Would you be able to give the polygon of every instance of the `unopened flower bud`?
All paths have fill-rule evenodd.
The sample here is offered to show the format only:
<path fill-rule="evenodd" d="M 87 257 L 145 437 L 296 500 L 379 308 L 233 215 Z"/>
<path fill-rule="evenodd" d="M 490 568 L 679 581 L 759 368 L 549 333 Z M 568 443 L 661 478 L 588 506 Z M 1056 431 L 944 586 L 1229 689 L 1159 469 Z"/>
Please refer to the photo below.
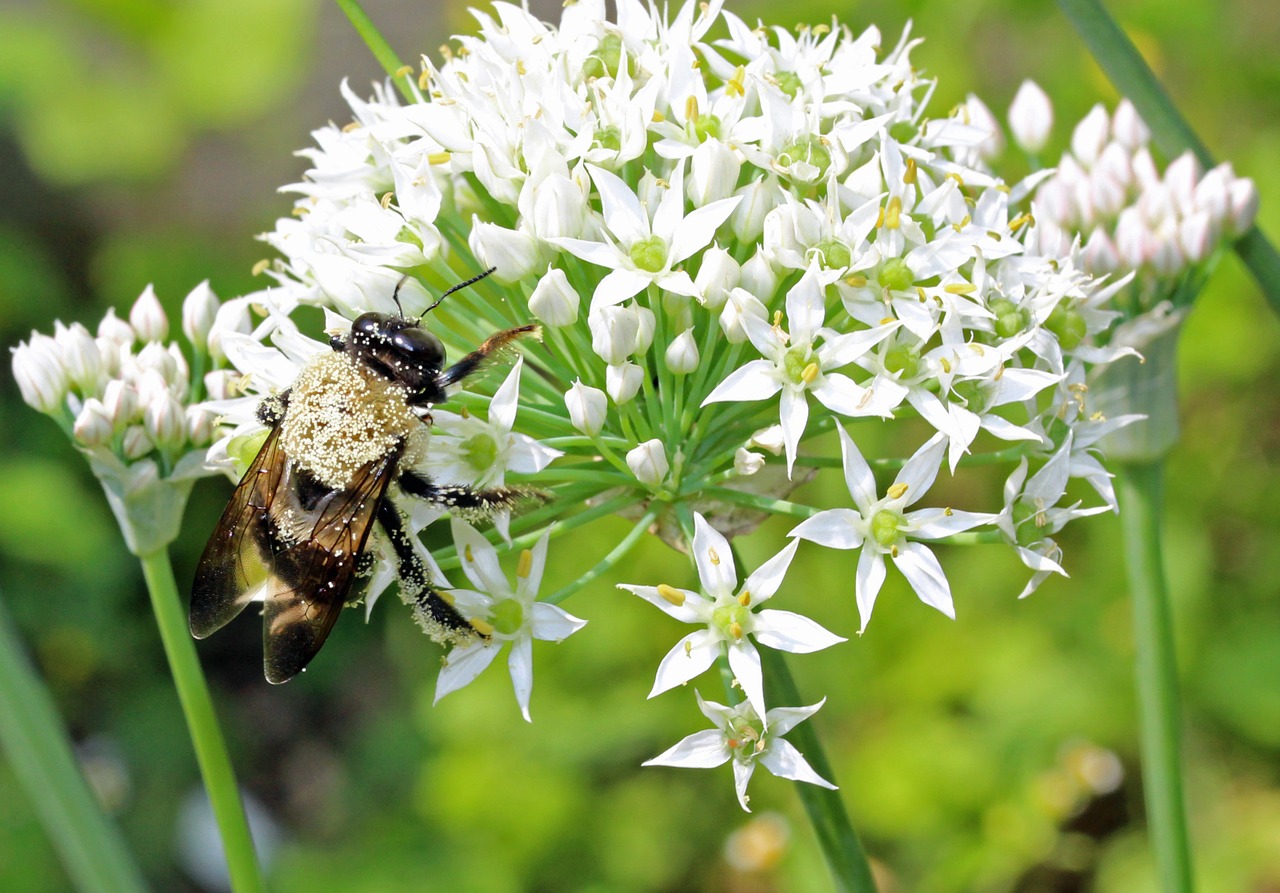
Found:
<path fill-rule="evenodd" d="M 730 224 L 732 231 L 739 242 L 746 243 L 756 242 L 763 232 L 764 220 L 768 213 L 783 202 L 783 192 L 773 176 L 755 179 L 738 190 L 735 194 L 743 197 L 730 216 Z"/>
<path fill-rule="evenodd" d="M 697 345 L 692 328 L 686 330 L 672 340 L 665 353 L 665 362 L 670 371 L 678 375 L 689 374 L 697 369 L 700 357 Z"/>
<path fill-rule="evenodd" d="M 1124 207 L 1127 195 L 1124 185 L 1096 168 L 1090 179 L 1089 203 L 1093 210 L 1104 219 L 1112 217 Z"/>
<path fill-rule="evenodd" d="M 702 207 L 714 201 L 726 198 L 734 193 L 742 163 L 737 153 L 718 139 L 707 139 L 696 148 L 692 155 L 688 188 L 689 196 L 695 207 Z"/>
<path fill-rule="evenodd" d="M 529 307 L 536 317 L 546 325 L 552 327 L 559 327 L 573 324 L 578 319 L 580 296 L 570 284 L 563 270 L 549 266 L 545 275 L 541 277 L 529 300 Z"/>
<path fill-rule="evenodd" d="M 633 356 L 641 356 L 647 352 L 653 341 L 656 329 L 656 314 L 647 307 L 637 304 L 632 308 L 636 315 L 638 325 L 635 346 L 632 352 Z"/>
<path fill-rule="evenodd" d="M 1206 172 L 1196 185 L 1194 193 L 1194 205 L 1197 210 L 1207 213 L 1214 222 L 1224 223 L 1229 213 L 1230 205 L 1230 184 L 1234 178 L 1234 172 L 1230 163 L 1223 163 Z"/>
<path fill-rule="evenodd" d="M 650 487 L 657 487 L 665 480 L 669 471 L 669 465 L 662 441 L 655 438 L 641 444 L 626 454 L 626 463 L 639 482 Z"/>
<path fill-rule="evenodd" d="M 230 299 L 220 306 L 215 317 L 214 324 L 208 336 L 208 350 L 211 357 L 218 361 L 226 360 L 226 355 L 222 348 L 222 339 L 226 333 L 249 334 L 253 328 L 250 312 L 250 301 L 244 298 Z"/>
<path fill-rule="evenodd" d="M 586 435 L 593 437 L 599 433 L 603 426 L 608 410 L 608 401 L 605 393 L 599 389 L 585 385 L 578 379 L 565 394 L 565 404 L 574 428 Z"/>
<path fill-rule="evenodd" d="M 632 308 L 621 306 L 603 307 L 589 314 L 588 323 L 592 336 L 592 350 L 610 366 L 625 362 L 635 350 L 640 323 L 639 316 Z"/>
<path fill-rule="evenodd" d="M 698 273 L 694 280 L 700 296 L 700 302 L 708 309 L 714 311 L 719 310 L 724 304 L 729 290 L 737 286 L 740 278 L 741 267 L 727 250 L 715 245 L 704 252 Z"/>
<path fill-rule="evenodd" d="M 149 370 L 157 373 L 166 387 L 180 378 L 180 369 L 177 362 L 166 346 L 157 342 L 150 342 L 145 345 L 136 357 L 136 365 L 140 371 L 145 372 Z"/>
<path fill-rule="evenodd" d="M 99 447 L 109 444 L 114 434 L 114 427 L 107 411 L 102 402 L 95 398 L 91 397 L 86 400 L 75 420 L 73 430 L 74 438 L 80 445 L 88 447 Z"/>
<path fill-rule="evenodd" d="M 1229 189 L 1230 193 L 1230 212 L 1228 220 L 1229 233 L 1233 236 L 1241 235 L 1252 227 L 1258 210 L 1259 198 L 1258 192 L 1253 180 L 1249 178 L 1237 178 L 1231 182 Z"/>
<path fill-rule="evenodd" d="M 1183 219 L 1178 225 L 1178 243 L 1188 262 L 1194 264 L 1205 260 L 1212 251 L 1217 241 L 1217 232 L 1213 220 L 1207 212 L 1199 211 Z"/>
<path fill-rule="evenodd" d="M 1128 98 L 1122 98 L 1117 106 L 1112 119 L 1112 135 L 1120 144 L 1130 150 L 1135 150 L 1149 141 L 1151 133 Z"/>
<path fill-rule="evenodd" d="M 509 229 L 480 220 L 478 216 L 473 216 L 469 245 L 473 253 L 483 264 L 497 268 L 493 276 L 496 282 L 510 284 L 531 276 L 543 263 L 538 246 L 538 240 L 527 232 Z"/>
<path fill-rule="evenodd" d="M 205 374 L 203 381 L 208 399 L 213 400 L 224 400 L 240 395 L 238 384 L 242 376 L 233 370 L 215 370 Z"/>
<path fill-rule="evenodd" d="M 1171 277 L 1181 272 L 1187 262 L 1175 232 L 1161 237 L 1154 238 L 1153 242 L 1155 249 L 1150 258 L 1150 264 L 1157 274 L 1167 277 Z"/>
<path fill-rule="evenodd" d="M 154 447 L 154 443 L 142 425 L 132 425 L 125 432 L 122 442 L 122 451 L 125 457 L 130 460 L 137 460 L 151 452 Z"/>
<path fill-rule="evenodd" d="M 754 475 L 764 467 L 766 463 L 765 457 L 758 453 L 753 452 L 744 448 L 740 448 L 735 452 L 734 463 L 735 473 L 741 476 L 747 476 Z"/>
<path fill-rule="evenodd" d="M 186 441 L 187 427 L 184 408 L 171 394 L 165 393 L 146 405 L 143 417 L 144 426 L 154 443 L 162 449 L 178 447 Z"/>
<path fill-rule="evenodd" d="M 532 204 L 530 218 L 534 232 L 542 239 L 563 238 L 581 238 L 584 234 L 588 217 L 588 207 L 586 198 L 581 187 L 571 179 L 559 174 L 546 176 L 534 186 L 526 185 L 526 189 L 532 189 Z"/>
<path fill-rule="evenodd" d="M 119 379 L 113 379 L 107 383 L 104 389 L 102 401 L 106 413 L 114 428 L 118 430 L 138 420 L 138 405 L 137 392 L 133 386 Z"/>
<path fill-rule="evenodd" d="M 187 437 L 192 445 L 201 446 L 206 445 L 212 442 L 217 429 L 217 415 L 209 410 L 198 406 L 191 406 L 186 408 Z"/>
<path fill-rule="evenodd" d="M 1191 213 L 1194 208 L 1195 189 L 1202 172 L 1201 166 L 1193 153 L 1189 149 L 1172 162 L 1165 171 L 1164 182 L 1180 215 Z"/>
<path fill-rule="evenodd" d="M 69 385 L 68 374 L 60 358 L 60 351 L 53 338 L 33 331 L 29 341 L 13 349 L 12 368 L 22 396 L 26 403 L 42 413 L 51 414 L 58 411 L 67 395 Z"/>
<path fill-rule="evenodd" d="M 1133 175 L 1130 163 L 1130 155 L 1120 143 L 1114 141 L 1107 144 L 1093 168 L 1093 177 L 1104 176 L 1110 179 L 1120 186 L 1122 190 L 1127 190 L 1133 179 Z"/>
<path fill-rule="evenodd" d="M 767 318 L 767 310 L 763 304 L 749 292 L 742 288 L 736 288 L 731 291 L 719 317 L 719 325 L 730 343 L 737 344 L 746 341 L 748 337 L 742 323 L 742 318 L 746 315 L 753 315 L 763 320 Z"/>
<path fill-rule="evenodd" d="M 1089 236 L 1083 248 L 1083 258 L 1087 270 L 1094 275 L 1100 275 L 1116 271 L 1120 264 L 1120 259 L 1115 246 L 1103 227 L 1097 225 Z"/>
<path fill-rule="evenodd" d="M 617 365 L 609 365 L 606 370 L 606 390 L 615 404 L 622 405 L 633 399 L 640 389 L 643 382 L 643 371 L 641 367 L 635 364 L 627 362 Z"/>
<path fill-rule="evenodd" d="M 207 339 L 213 327 L 219 308 L 219 301 L 206 280 L 195 287 L 184 300 L 182 311 L 182 327 L 185 336 L 196 350 L 203 352 L 207 350 Z"/>
<path fill-rule="evenodd" d="M 1025 151 L 1030 154 L 1038 154 L 1044 147 L 1052 130 L 1053 114 L 1050 98 L 1034 81 L 1026 80 L 1019 88 L 1009 109 L 1009 126 L 1016 142 Z"/>
<path fill-rule="evenodd" d="M 778 276 L 763 250 L 758 250 L 755 255 L 742 266 L 739 282 L 739 286 L 758 298 L 762 301 L 767 301 L 773 296 L 778 284 Z"/>
<path fill-rule="evenodd" d="M 153 286 L 149 284 L 131 308 L 129 316 L 129 322 L 137 336 L 141 341 L 162 342 L 168 335 L 168 321 L 162 306 L 154 292 Z"/>
<path fill-rule="evenodd" d="M 990 161 L 1000 156 L 1005 150 L 1005 140 L 1000 124 L 988 106 L 978 97 L 971 93 L 967 97 L 963 107 L 963 112 L 969 126 L 984 131 L 988 136 L 975 146 L 974 150 L 979 158 L 985 161 Z"/>
<path fill-rule="evenodd" d="M 1109 118 L 1102 104 L 1097 104 L 1090 111 L 1074 128 L 1071 140 L 1071 152 L 1086 168 L 1091 168 L 1100 156 L 1109 137 Z"/>
<path fill-rule="evenodd" d="M 781 424 L 770 426 L 755 432 L 748 441 L 748 447 L 756 447 L 767 450 L 775 456 L 781 455 L 785 445 L 785 435 Z"/>
<path fill-rule="evenodd" d="M 56 321 L 54 339 L 60 350 L 60 357 L 71 382 L 84 394 L 94 393 L 98 389 L 103 366 L 101 352 L 92 334 L 81 323 L 74 323 L 68 327 Z"/>
<path fill-rule="evenodd" d="M 1115 246 L 1121 262 L 1126 269 L 1138 269 L 1154 255 L 1156 249 L 1154 237 L 1143 218 L 1141 212 L 1135 207 L 1130 207 L 1123 210 L 1117 220 L 1115 232 Z"/>
<path fill-rule="evenodd" d="M 123 346 L 131 346 L 135 341 L 137 337 L 133 327 L 128 323 L 116 316 L 114 308 L 109 308 L 106 314 L 99 324 L 97 330 L 97 337 Z"/>

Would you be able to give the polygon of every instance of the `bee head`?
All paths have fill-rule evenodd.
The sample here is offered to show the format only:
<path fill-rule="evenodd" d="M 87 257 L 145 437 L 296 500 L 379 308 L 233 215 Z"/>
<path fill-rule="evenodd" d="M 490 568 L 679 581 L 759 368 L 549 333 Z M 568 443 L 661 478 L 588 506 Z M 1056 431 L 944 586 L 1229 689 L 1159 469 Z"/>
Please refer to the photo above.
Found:
<path fill-rule="evenodd" d="M 445 347 L 439 338 L 421 326 L 418 321 L 398 315 L 391 316 L 375 312 L 366 312 L 354 321 L 345 349 L 355 359 L 389 380 L 399 383 L 415 395 L 433 388 L 446 359 Z"/>

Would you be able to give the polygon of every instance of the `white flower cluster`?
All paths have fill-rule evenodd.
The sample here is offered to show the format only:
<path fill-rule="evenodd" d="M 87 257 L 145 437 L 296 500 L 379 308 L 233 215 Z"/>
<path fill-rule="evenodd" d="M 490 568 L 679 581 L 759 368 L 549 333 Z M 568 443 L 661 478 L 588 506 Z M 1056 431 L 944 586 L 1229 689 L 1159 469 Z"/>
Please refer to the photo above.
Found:
<path fill-rule="evenodd" d="M 57 420 L 87 457 L 104 486 L 132 550 L 141 555 L 162 547 L 176 535 L 186 495 L 194 479 L 213 473 L 206 465 L 206 452 L 218 434 L 216 413 L 202 404 L 209 397 L 224 397 L 238 375 L 225 370 L 204 370 L 218 353 L 221 333 L 244 328 L 248 320 L 240 303 L 221 304 L 205 282 L 190 291 L 183 304 L 182 328 L 195 369 L 177 341 L 167 341 L 170 323 L 150 285 L 137 300 L 124 320 L 109 311 L 97 328 L 96 337 L 78 322 L 66 327 L 58 321 L 53 337 L 36 332 L 13 350 L 13 372 L 26 403 Z"/>

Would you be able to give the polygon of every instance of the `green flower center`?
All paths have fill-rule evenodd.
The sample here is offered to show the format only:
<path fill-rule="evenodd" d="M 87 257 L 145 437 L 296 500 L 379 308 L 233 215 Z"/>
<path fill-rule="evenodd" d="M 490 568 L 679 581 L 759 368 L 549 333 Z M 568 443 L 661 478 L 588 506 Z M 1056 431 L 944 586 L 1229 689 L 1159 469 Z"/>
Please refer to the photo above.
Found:
<path fill-rule="evenodd" d="M 905 524 L 905 518 L 901 513 L 883 508 L 873 516 L 870 523 L 870 532 L 872 537 L 877 544 L 887 549 L 899 542 L 902 537 L 900 532 Z"/>
<path fill-rule="evenodd" d="M 882 266 L 877 277 L 877 282 L 883 287 L 890 290 L 904 290 L 910 288 L 914 283 L 914 276 L 905 260 L 901 258 L 889 258 Z"/>
<path fill-rule="evenodd" d="M 711 114 L 700 114 L 693 122 L 693 131 L 699 143 L 709 138 L 720 139 L 722 123 L 718 116 Z"/>
<path fill-rule="evenodd" d="M 595 53 L 588 57 L 583 66 L 582 70 L 584 79 L 606 77 L 616 78 L 622 56 L 622 41 L 620 36 L 615 34 L 608 34 L 599 43 Z"/>
<path fill-rule="evenodd" d="M 619 151 L 621 147 L 621 134 L 619 128 L 613 125 L 609 125 L 596 130 L 595 137 L 594 146 L 612 151 Z"/>
<path fill-rule="evenodd" d="M 909 121 L 899 121 L 890 126 L 889 133 L 892 138 L 901 143 L 908 143 L 917 135 L 918 129 L 916 125 Z"/>
<path fill-rule="evenodd" d="M 783 358 L 783 368 L 788 380 L 794 384 L 801 385 L 812 382 L 812 378 L 806 379 L 806 371 L 813 363 L 810 350 L 806 348 L 794 347 L 787 351 Z"/>
<path fill-rule="evenodd" d="M 752 762 L 758 754 L 762 742 L 764 738 L 764 732 L 759 724 L 754 724 L 744 718 L 740 718 L 730 721 L 730 733 L 727 738 L 727 743 L 735 760 L 744 763 Z"/>
<path fill-rule="evenodd" d="M 984 413 L 988 407 L 988 395 L 987 391 L 980 382 L 972 380 L 965 380 L 956 383 L 953 389 L 954 393 L 965 402 L 966 407 L 971 411 L 978 414 Z"/>
<path fill-rule="evenodd" d="M 827 239 L 817 244 L 811 251 L 820 254 L 828 268 L 838 268 L 847 267 L 852 261 L 850 249 L 843 243 L 835 239 Z"/>
<path fill-rule="evenodd" d="M 490 620 L 496 632 L 506 635 L 512 635 L 520 630 L 524 622 L 524 607 L 517 599 L 503 599 L 492 606 Z"/>
<path fill-rule="evenodd" d="M 898 374 L 901 379 L 911 379 L 918 375 L 920 368 L 920 350 L 918 346 L 912 345 L 895 345 L 885 352 L 883 363 L 885 370 L 890 373 Z"/>
<path fill-rule="evenodd" d="M 486 471 L 495 465 L 499 451 L 495 441 L 489 434 L 476 434 L 462 443 L 461 451 L 468 464 L 477 471 Z"/>
<path fill-rule="evenodd" d="M 798 74 L 788 71 L 776 73 L 775 78 L 779 89 L 793 99 L 795 98 L 802 86 L 802 82 Z"/>
<path fill-rule="evenodd" d="M 989 303 L 988 309 L 996 316 L 994 328 L 997 335 L 1003 338 L 1011 338 L 1024 330 L 1029 322 L 1029 312 L 1006 299 L 995 299 Z"/>
<path fill-rule="evenodd" d="M 821 137 L 813 134 L 805 134 L 785 146 L 778 156 L 779 163 L 788 166 L 802 162 L 806 162 L 818 168 L 820 174 L 826 171 L 832 161 L 828 148 L 824 145 Z"/>
<path fill-rule="evenodd" d="M 1087 334 L 1087 323 L 1081 314 L 1075 310 L 1066 307 L 1060 302 L 1051 313 L 1046 322 L 1046 327 L 1056 335 L 1062 347 L 1067 350 L 1071 350 L 1077 347 Z"/>
<path fill-rule="evenodd" d="M 631 245 L 629 253 L 632 261 L 639 270 L 654 273 L 663 271 L 666 267 L 668 255 L 668 246 L 662 237 L 655 235 L 638 240 Z"/>
<path fill-rule="evenodd" d="M 712 624 L 728 639 L 734 641 L 739 640 L 751 630 L 751 610 L 735 601 L 716 607 L 712 612 Z"/>
<path fill-rule="evenodd" d="M 1043 539 L 1041 529 L 1035 519 L 1040 513 L 1039 509 L 1030 502 L 1024 500 L 1018 502 L 1013 506 L 1012 517 L 1015 528 L 1017 544 L 1028 548 Z"/>

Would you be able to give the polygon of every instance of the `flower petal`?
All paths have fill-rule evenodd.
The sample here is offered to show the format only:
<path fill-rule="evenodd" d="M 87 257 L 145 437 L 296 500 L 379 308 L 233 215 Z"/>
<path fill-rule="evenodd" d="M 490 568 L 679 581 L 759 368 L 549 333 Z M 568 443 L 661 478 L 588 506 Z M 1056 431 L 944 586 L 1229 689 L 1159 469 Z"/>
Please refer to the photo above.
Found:
<path fill-rule="evenodd" d="M 708 669 L 720 654 L 720 641 L 706 629 L 699 629 L 685 636 L 664 657 L 657 671 L 654 684 L 648 696 L 650 698 L 688 682 Z"/>
<path fill-rule="evenodd" d="M 879 591 L 883 584 L 887 574 L 883 555 L 873 549 L 864 547 L 860 555 L 856 573 L 855 594 L 861 624 L 859 634 L 865 631 L 867 626 Z"/>
<path fill-rule="evenodd" d="M 743 591 L 750 592 L 751 604 L 758 604 L 770 598 L 780 587 L 798 546 L 798 541 L 794 540 L 750 574 L 744 583 Z"/>
<path fill-rule="evenodd" d="M 830 509 L 818 513 L 802 522 L 790 531 L 789 536 L 805 539 L 829 548 L 844 549 L 854 549 L 860 547 L 864 541 L 863 517 L 860 513 L 851 509 Z"/>
<path fill-rule="evenodd" d="M 776 776 L 796 781 L 801 781 L 833 790 L 838 790 L 837 786 L 827 781 L 816 773 L 797 749 L 784 739 L 774 738 L 764 753 L 758 760 L 766 769 Z"/>
<path fill-rule="evenodd" d="M 726 743 L 724 735 L 717 729 L 706 729 L 688 736 L 669 749 L 642 764 L 646 766 L 668 766 L 686 768 L 712 768 L 720 766 L 731 759 L 731 753 Z"/>
<path fill-rule="evenodd" d="M 531 639 L 526 635 L 513 640 L 508 657 L 508 666 L 516 699 L 524 719 L 530 723 L 529 704 L 533 682 L 532 654 Z"/>
<path fill-rule="evenodd" d="M 501 649 L 500 645 L 493 641 L 480 640 L 463 646 L 455 646 L 448 654 L 437 679 L 435 702 L 452 692 L 464 687 L 476 678 L 494 659 Z"/>
<path fill-rule="evenodd" d="M 587 621 L 570 614 L 557 606 L 541 602 L 535 602 L 531 607 L 530 631 L 533 638 L 544 641 L 560 642 L 586 625 Z"/>
<path fill-rule="evenodd" d="M 733 401 L 755 401 L 770 398 L 782 388 L 781 383 L 774 374 L 776 367 L 771 361 L 761 359 L 750 361 L 732 372 L 703 400 L 701 405 L 705 406 L 711 403 Z"/>
<path fill-rule="evenodd" d="M 930 549 L 918 543 L 908 542 L 900 547 L 894 559 L 895 564 L 903 573 L 921 600 L 955 620 L 955 611 L 948 582 L 938 561 Z"/>
<path fill-rule="evenodd" d="M 699 512 L 694 514 L 695 533 L 692 549 L 694 559 L 704 593 L 713 599 L 722 595 L 732 595 L 737 589 L 738 577 L 731 547 L 726 538 L 712 527 Z"/>
<path fill-rule="evenodd" d="M 757 612 L 753 636 L 758 643 L 778 650 L 793 653 L 811 653 L 848 640 L 830 632 L 813 620 L 797 613 L 779 610 L 766 609 Z"/>
<path fill-rule="evenodd" d="M 764 696 L 762 667 L 759 653 L 747 637 L 730 645 L 728 649 L 728 660 L 730 667 L 750 705 L 755 709 L 758 715 L 763 716 L 766 711 Z"/>

